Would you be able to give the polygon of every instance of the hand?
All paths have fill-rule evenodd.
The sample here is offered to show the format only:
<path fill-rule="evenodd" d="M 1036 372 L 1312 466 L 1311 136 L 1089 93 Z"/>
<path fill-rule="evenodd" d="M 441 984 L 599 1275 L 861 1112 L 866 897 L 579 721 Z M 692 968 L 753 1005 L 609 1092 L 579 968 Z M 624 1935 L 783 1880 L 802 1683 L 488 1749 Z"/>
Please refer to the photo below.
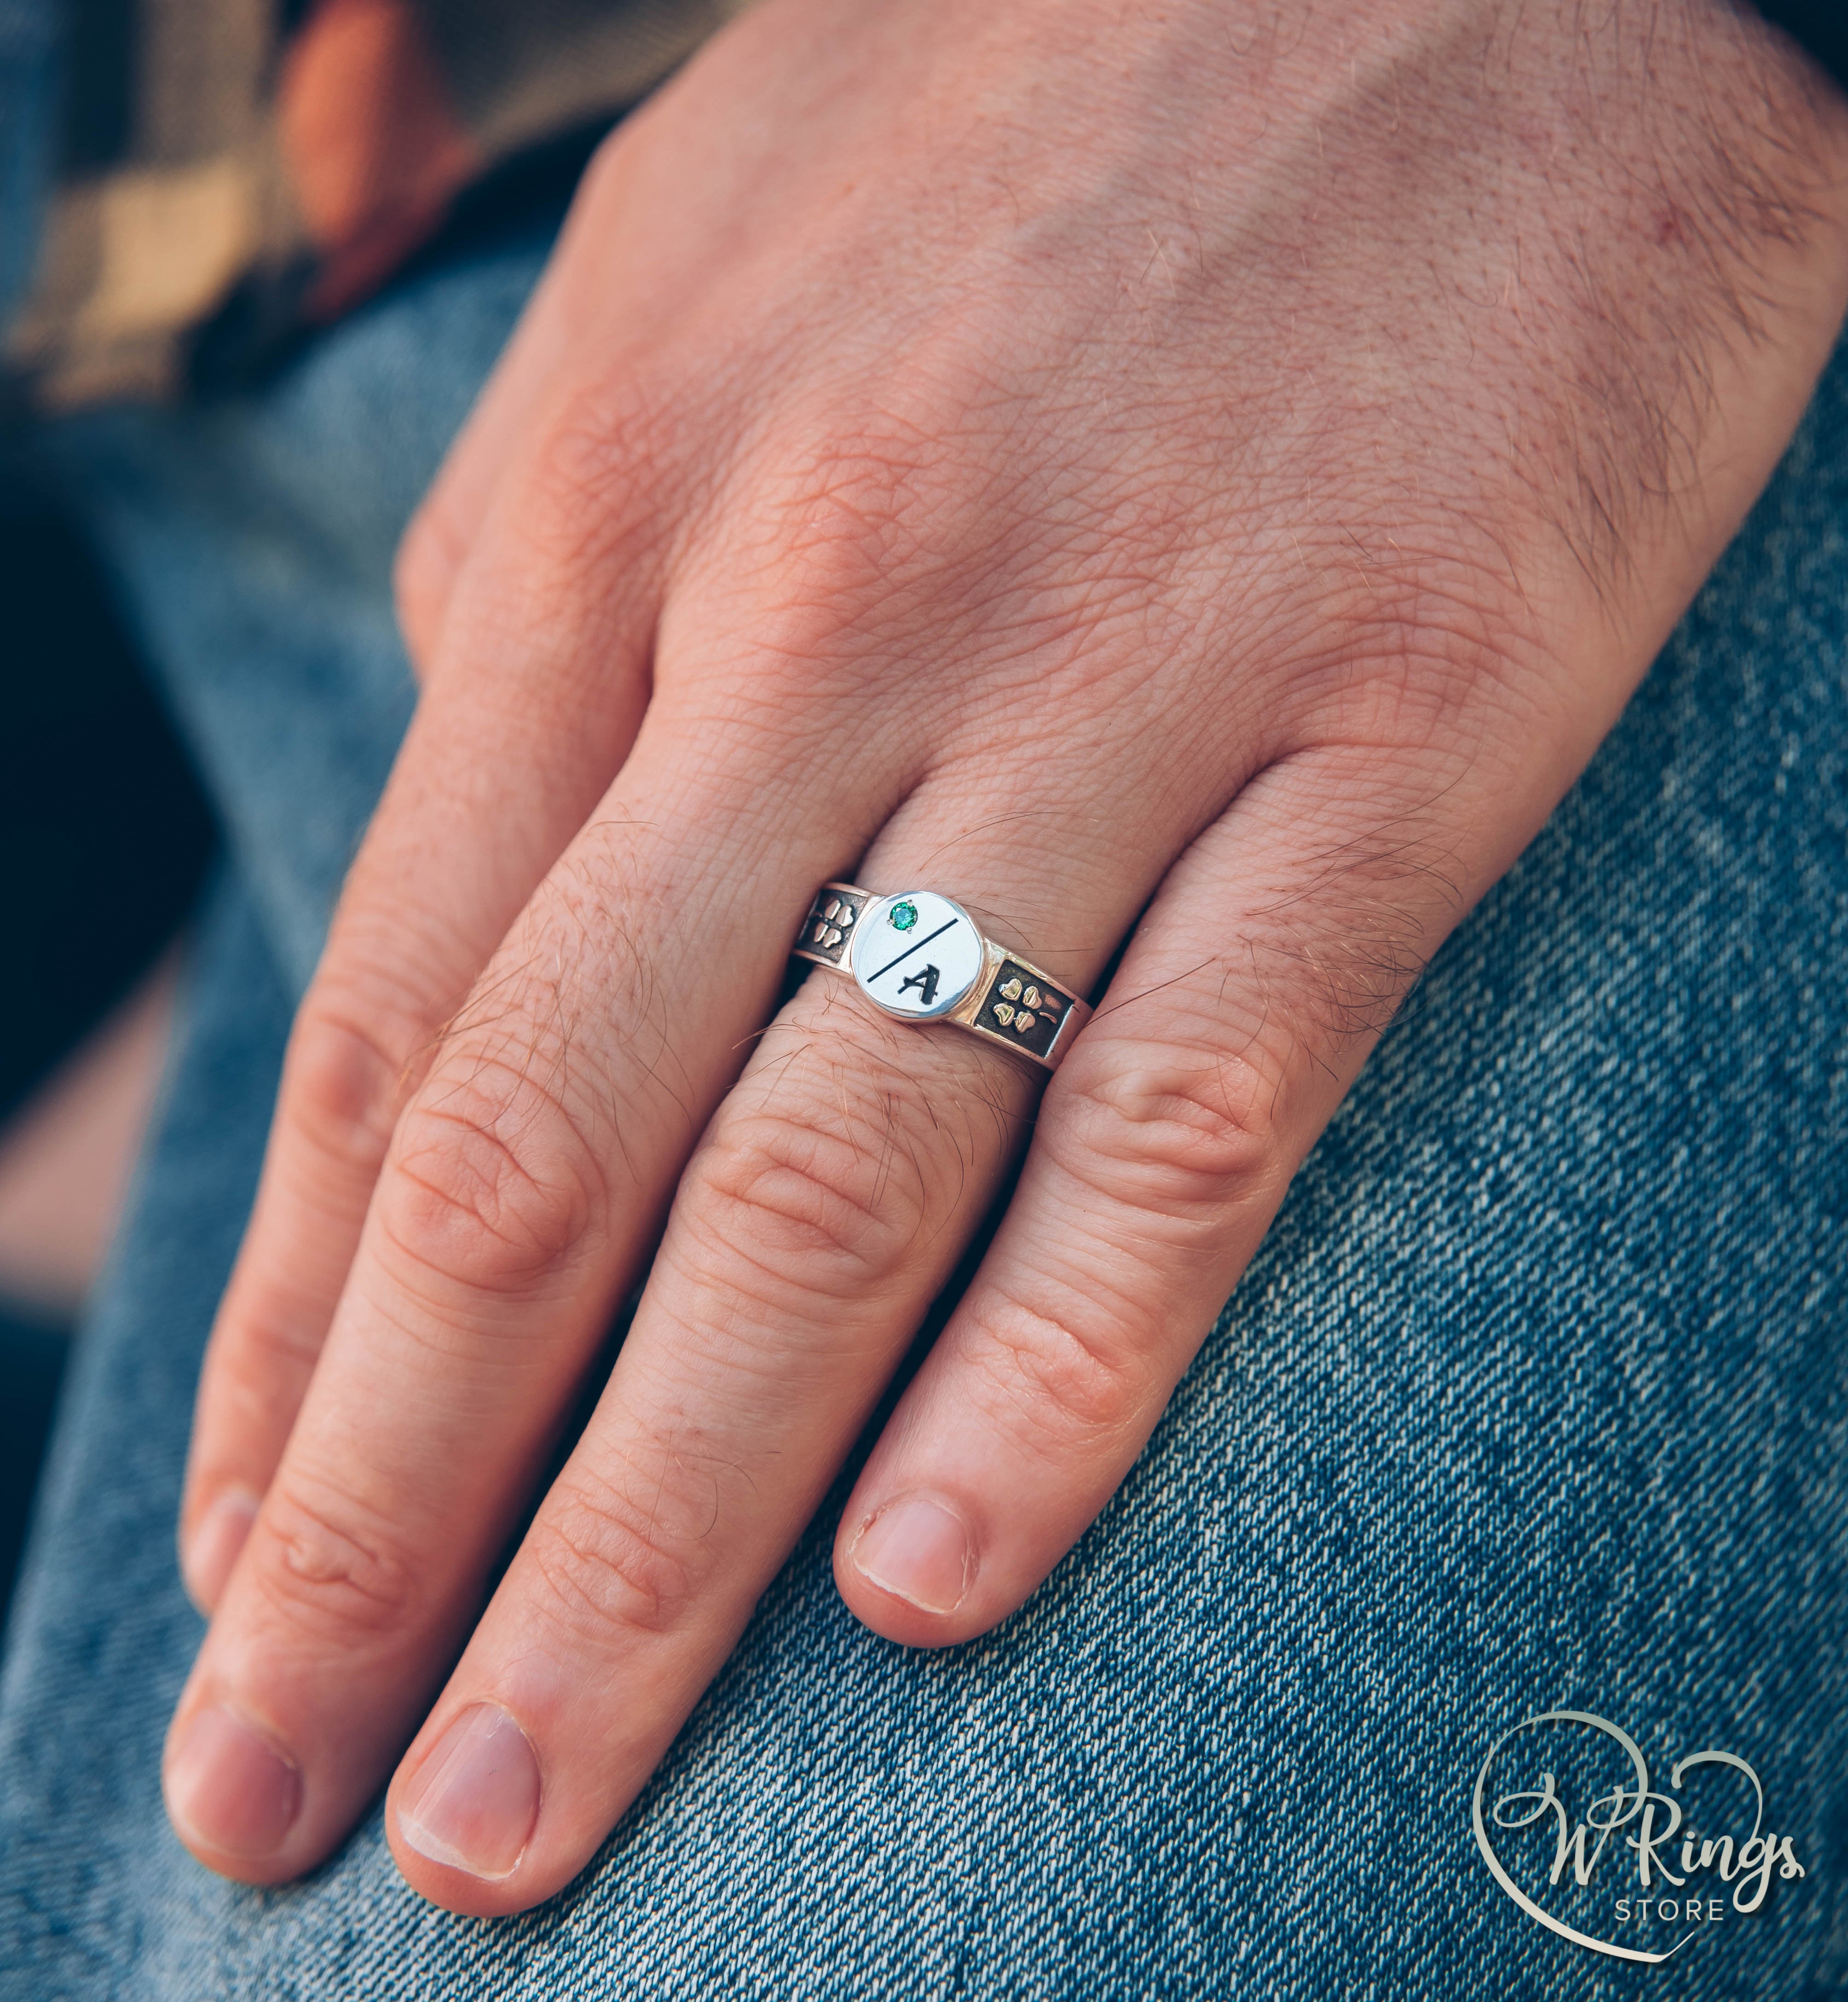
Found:
<path fill-rule="evenodd" d="M 1021 1605 L 1121 1481 L 1371 1044 L 1445 933 L 1527 842 L 1596 745 L 1765 479 L 1804 402 L 1848 297 L 1848 110 L 1772 33 L 1714 0 L 1630 9 L 1377 0 L 1242 9 L 1222 0 L 768 0 L 624 127 L 594 166 L 546 281 L 406 545 L 402 599 L 426 692 L 296 1027 L 260 1198 L 211 1345 L 183 1519 L 187 1576 L 215 1617 L 173 1725 L 166 1778 L 176 1826 L 213 1868 L 273 1882 L 326 1856 L 399 1760 L 387 1826 L 411 1884 L 455 1910 L 510 1913 L 564 1885 L 634 1798 L 791 1549 L 1023 1145 L 1022 1175 L 989 1252 L 870 1456 L 839 1527 L 839 1588 L 861 1620 L 908 1645 L 965 1641 Z M 955 1031 L 895 1027 L 825 974 L 774 1013 L 791 936 L 817 884 L 940 887 L 1080 992 L 1128 948 L 1044 1100 L 1014 1062 Z M 607 1387 L 483 1611 L 486 1591 L 621 1299 L 648 1279 Z"/>

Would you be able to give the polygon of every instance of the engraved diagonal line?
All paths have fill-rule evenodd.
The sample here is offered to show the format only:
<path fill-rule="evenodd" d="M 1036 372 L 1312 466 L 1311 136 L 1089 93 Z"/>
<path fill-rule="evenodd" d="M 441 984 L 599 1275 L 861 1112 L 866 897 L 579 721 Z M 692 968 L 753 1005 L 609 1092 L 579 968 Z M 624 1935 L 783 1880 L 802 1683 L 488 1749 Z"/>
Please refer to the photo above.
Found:
<path fill-rule="evenodd" d="M 907 958 L 955 925 L 959 920 L 954 917 L 926 937 L 917 941 L 877 972 L 867 977 L 869 985 L 894 969 Z"/>

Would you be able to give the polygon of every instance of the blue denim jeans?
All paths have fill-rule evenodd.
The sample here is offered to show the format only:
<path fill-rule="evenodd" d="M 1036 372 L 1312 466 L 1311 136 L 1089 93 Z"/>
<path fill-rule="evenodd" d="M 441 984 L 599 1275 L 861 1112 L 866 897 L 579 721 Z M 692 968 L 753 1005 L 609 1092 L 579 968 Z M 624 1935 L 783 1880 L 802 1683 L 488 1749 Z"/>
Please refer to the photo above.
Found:
<path fill-rule="evenodd" d="M 1817 1997 L 1848 1983 L 1848 364 L 1834 368 L 1778 476 L 1595 763 L 1516 868 L 1454 935 L 1302 1173 L 1267 1241 L 1121 1493 L 1019 1617 L 967 1648 L 909 1654 L 856 1626 L 829 1576 L 838 1488 L 653 1783 L 574 1887 L 522 1918 L 471 1922 L 420 1904 L 397 1878 L 375 1812 L 311 1879 L 258 1891 L 207 1874 L 168 1832 L 157 1784 L 162 1729 L 201 1633 L 176 1575 L 173 1529 L 200 1347 L 249 1202 L 290 1013 L 413 697 L 387 595 L 392 539 L 532 284 L 546 246 L 537 230 L 412 279 L 325 338 L 262 393 L 171 415 L 92 418 L 54 438 L 224 811 L 229 859 L 196 944 L 183 1034 L 131 1211 L 75 1365 L 0 1683 L 0 1992 L 12 2001 L 703 1996 Z M 1612 1958 L 1543 1925 L 1493 1877 L 1472 1825 L 1477 1776 L 1502 1732 L 1557 1709 L 1609 1719 L 1635 1740 L 1666 1801 L 1671 1761 L 1713 1747 L 1749 1761 L 1804 1873 L 1702 1922 L 1666 1965 Z M 1620 1826 L 1588 1888 L 1546 1886 L 1546 1792 L 1520 1742 L 1490 1784 L 1489 1831 L 1525 1886 L 1612 1944 L 1662 1951 L 1686 1927 L 1627 1905 L 1643 1859 Z"/>

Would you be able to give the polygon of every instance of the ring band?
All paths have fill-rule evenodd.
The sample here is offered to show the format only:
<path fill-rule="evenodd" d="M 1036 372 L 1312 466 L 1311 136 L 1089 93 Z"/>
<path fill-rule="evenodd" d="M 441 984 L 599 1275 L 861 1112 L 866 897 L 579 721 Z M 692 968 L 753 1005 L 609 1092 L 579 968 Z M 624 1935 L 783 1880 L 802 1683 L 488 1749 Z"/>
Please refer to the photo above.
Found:
<path fill-rule="evenodd" d="M 1092 1010 L 1031 963 L 986 938 L 961 905 L 933 891 L 910 891 L 881 896 L 851 884 L 830 881 L 818 891 L 792 948 L 793 955 L 849 976 L 882 1013 L 916 1024 L 943 1021 L 964 1028 L 1050 1071 L 1060 1062 Z"/>

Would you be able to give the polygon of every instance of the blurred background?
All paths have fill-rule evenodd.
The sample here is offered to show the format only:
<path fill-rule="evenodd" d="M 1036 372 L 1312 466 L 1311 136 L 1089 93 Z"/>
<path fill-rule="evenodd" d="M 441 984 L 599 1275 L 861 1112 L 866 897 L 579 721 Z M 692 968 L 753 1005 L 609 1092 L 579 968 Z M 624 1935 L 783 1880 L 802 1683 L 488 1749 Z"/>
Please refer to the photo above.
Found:
<path fill-rule="evenodd" d="M 84 538 L 50 485 L 20 456 L 0 446 L 0 600 L 6 615 L 0 651 L 0 1606 L 9 1599 L 50 1424 L 86 1295 L 99 1269 L 157 1090 L 188 918 L 211 864 L 215 837 L 204 798 Z"/>

